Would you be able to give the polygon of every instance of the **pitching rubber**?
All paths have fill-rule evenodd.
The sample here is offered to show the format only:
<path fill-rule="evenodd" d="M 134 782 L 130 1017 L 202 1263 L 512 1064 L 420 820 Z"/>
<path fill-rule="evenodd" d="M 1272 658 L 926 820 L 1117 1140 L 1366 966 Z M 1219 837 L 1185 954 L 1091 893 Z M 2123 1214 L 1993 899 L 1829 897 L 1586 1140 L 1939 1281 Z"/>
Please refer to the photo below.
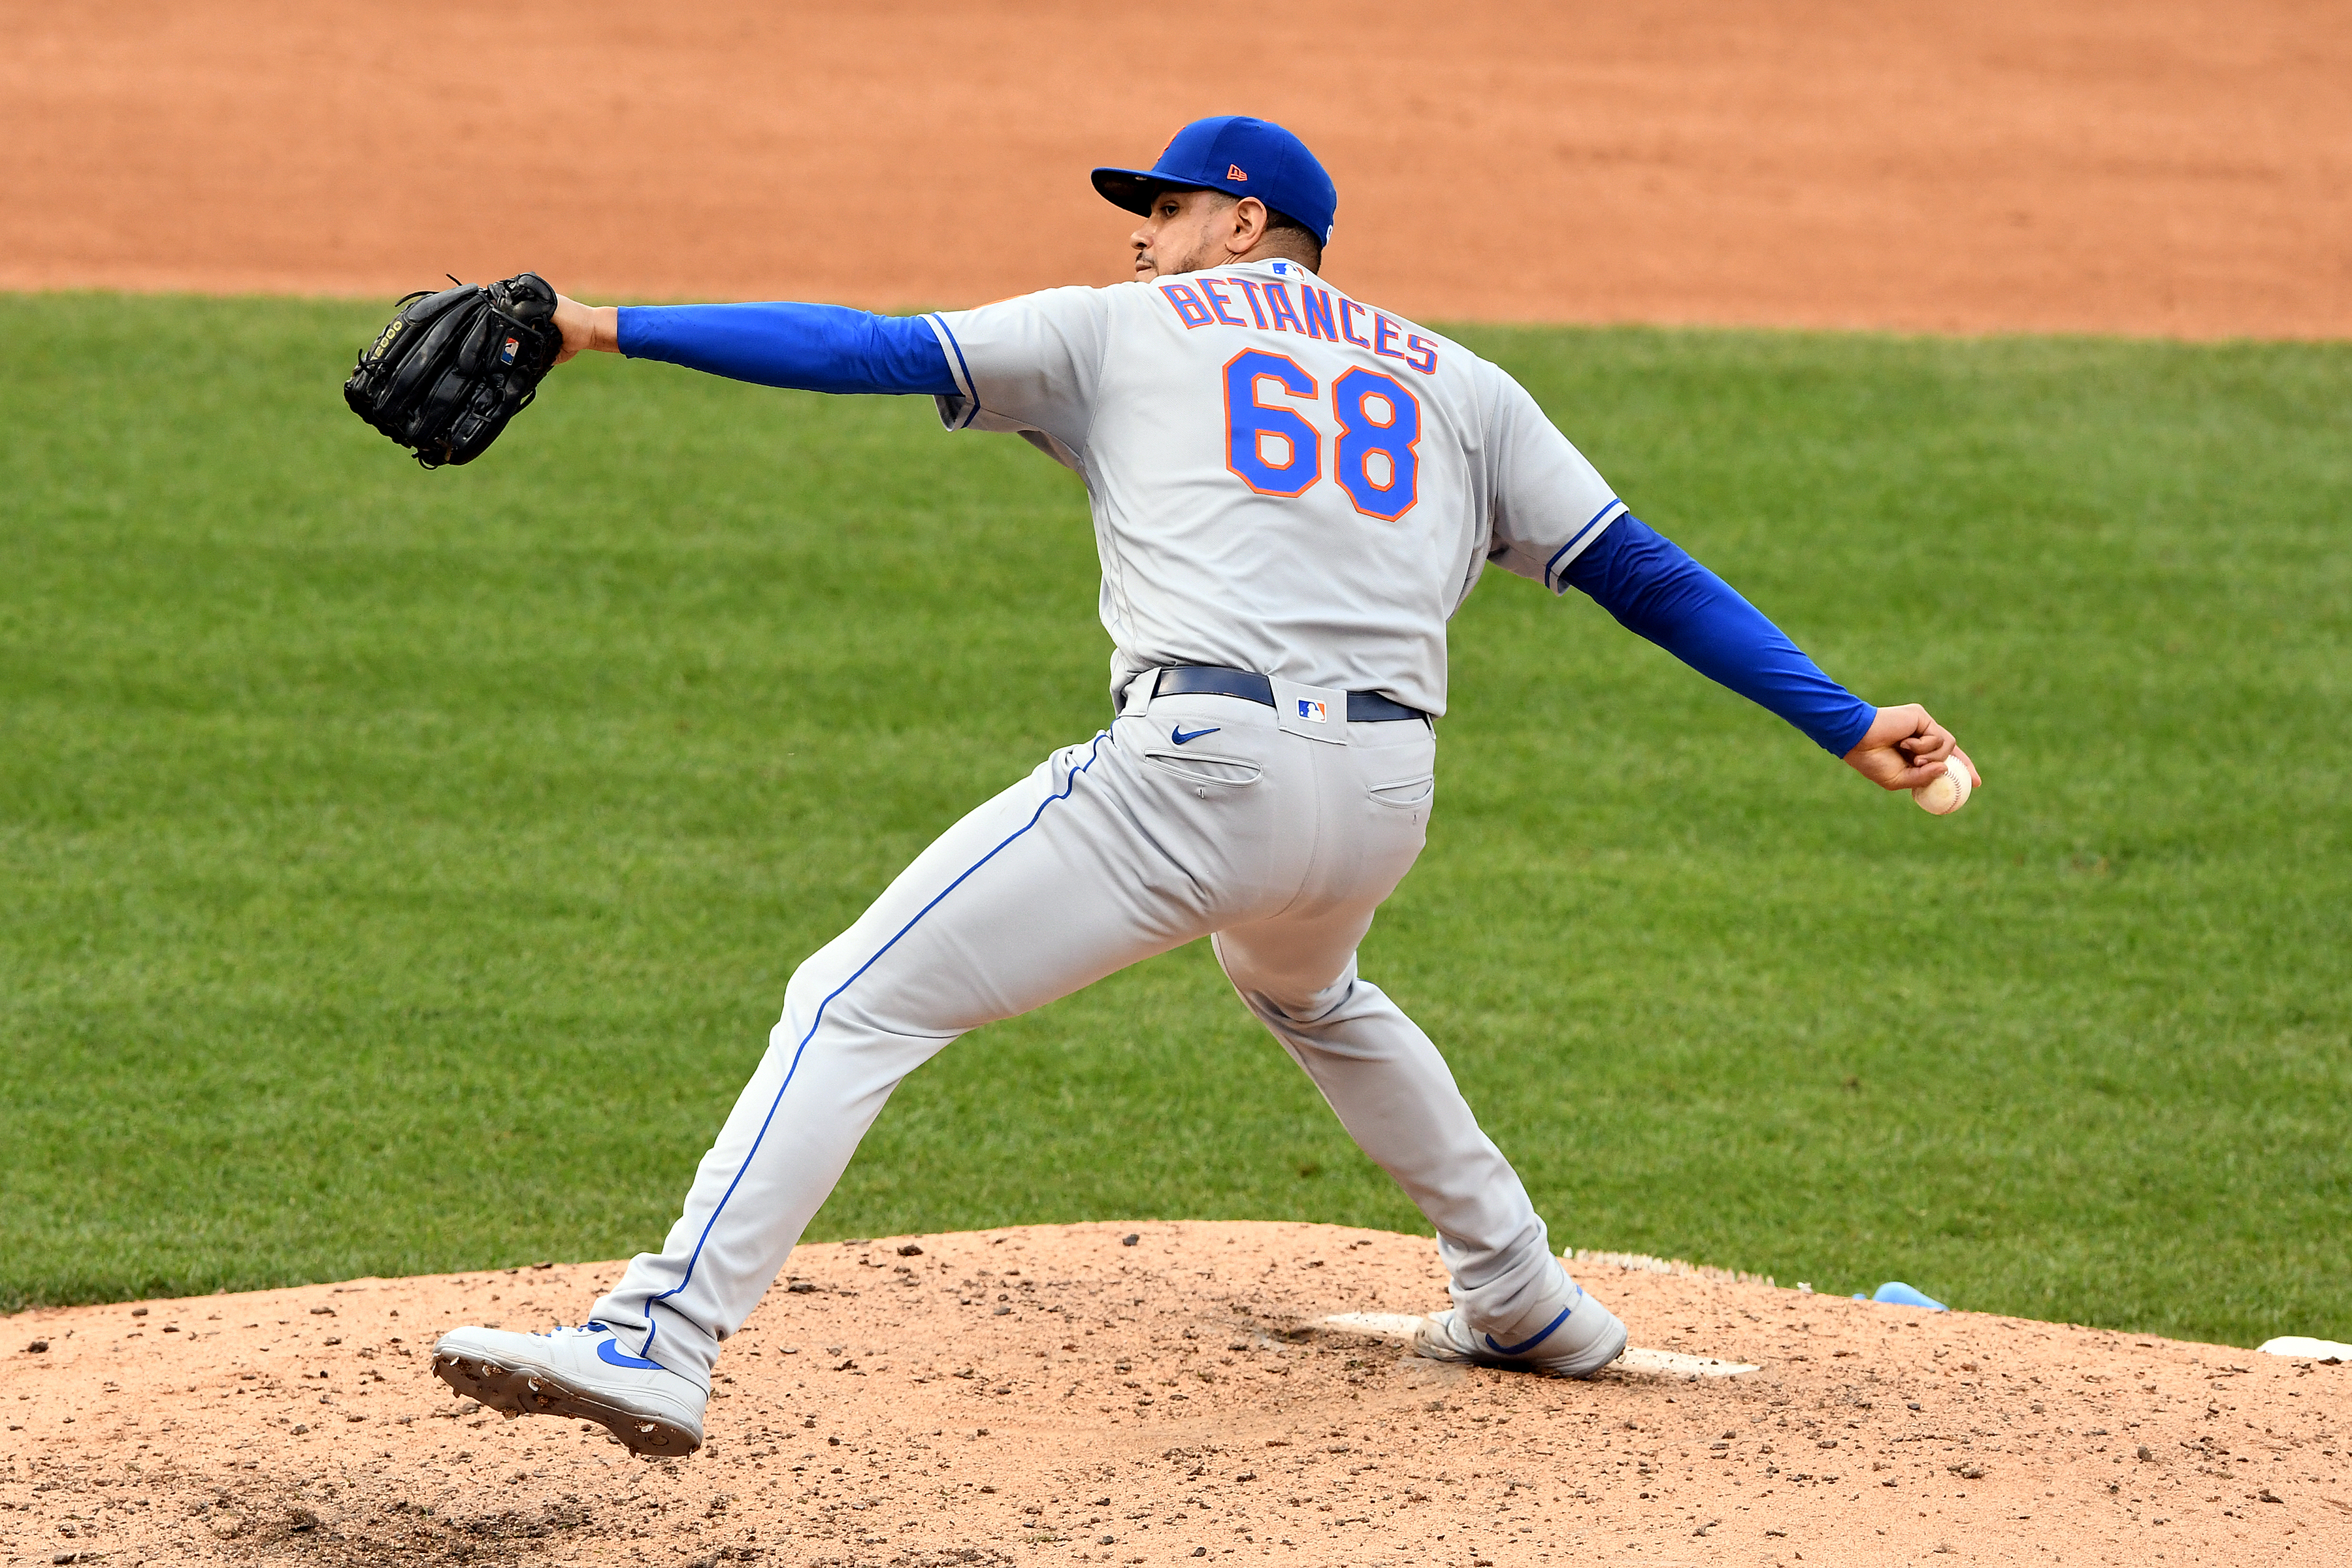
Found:
<path fill-rule="evenodd" d="M 621 1407 L 593 1394 L 574 1389 L 541 1371 L 510 1369 L 484 1359 L 443 1353 L 436 1356 L 434 1373 L 453 1389 L 509 1416 L 540 1415 L 591 1420 L 604 1426 L 635 1455 L 671 1458 L 693 1453 L 701 1446 L 701 1437 L 678 1425 Z"/>

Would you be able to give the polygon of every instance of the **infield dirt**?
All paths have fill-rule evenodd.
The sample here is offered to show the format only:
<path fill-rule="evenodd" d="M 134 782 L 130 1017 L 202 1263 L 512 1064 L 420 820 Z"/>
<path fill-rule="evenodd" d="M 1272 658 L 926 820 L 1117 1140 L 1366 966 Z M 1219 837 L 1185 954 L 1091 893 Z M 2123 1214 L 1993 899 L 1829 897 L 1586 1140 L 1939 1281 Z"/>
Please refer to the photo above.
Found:
<path fill-rule="evenodd" d="M 793 8 L 728 0 L 648 7 L 598 0 L 478 7 L 425 0 L 395 10 L 266 0 L 37 5 L 6 2 L 0 77 L 0 287 L 379 294 L 535 268 L 582 298 L 796 298 L 896 308 L 963 305 L 1058 283 L 1116 281 L 1129 223 L 1087 187 L 1092 164 L 1150 163 L 1179 123 L 1203 112 L 1257 111 L 1295 126 L 1329 163 L 1342 194 L 1330 275 L 1353 292 L 1416 319 L 1686 322 L 2341 338 L 2352 322 L 2352 9 L 2323 0 L 1986 0 L 1969 5 L 1890 5 L 1857 0 L 1614 5 L 1293 4 L 1118 7 L 1007 0 Z"/>
<path fill-rule="evenodd" d="M 1293 123 L 1328 157 L 1343 192 L 1333 278 L 1413 317 L 2342 338 L 2352 317 L 2352 12 L 2322 3 L 1635 5 L 873 5 L 799 15 L 756 5 L 319 7 L 276 0 L 7 6 L 0 72 L 0 286 L 376 294 L 532 267 L 590 297 L 817 298 L 884 307 L 962 304 L 1053 283 L 1115 280 L 1128 224 L 1086 187 L 1090 163 L 1145 161 L 1192 114 L 1248 108 Z M 576 1424 L 499 1421 L 429 1377 L 432 1339 L 467 1320 L 530 1330 L 579 1318 L 618 1266 L 593 1264 L 30 1312 L 0 1322 L 0 1542 L 8 1563 L 272 1562 L 894 1564 L 1281 1560 L 1307 1563 L 2341 1563 L 2352 1560 L 2352 1368 L 1979 1314 L 1927 1315 L 1698 1273 L 1579 1263 L 1643 1345 L 1754 1362 L 1754 1373 L 1691 1383 L 1614 1372 L 1581 1385 L 1431 1364 L 1323 1318 L 1441 1306 L 1443 1283 L 1429 1240 L 1299 1225 L 1198 1224 L 1041 1228 L 808 1247 L 724 1360 L 703 1454 L 646 1464 Z"/>
<path fill-rule="evenodd" d="M 2352 1559 L 2352 1487 L 2345 1479 L 2352 1369 L 2063 1325 L 1884 1307 L 1635 1260 L 1580 1259 L 1578 1273 L 1627 1319 L 1636 1345 L 1755 1363 L 1748 1374 L 1696 1380 L 1612 1371 L 1583 1384 L 1423 1362 L 1392 1342 L 1324 1324 L 1336 1312 L 1413 1313 L 1444 1305 L 1443 1274 L 1429 1239 L 1311 1225 L 1198 1223 L 1043 1227 L 807 1247 L 721 1361 L 704 1451 L 680 1461 L 634 1460 L 599 1428 L 539 1417 L 509 1422 L 453 1395 L 428 1372 L 433 1340 L 463 1321 L 530 1330 L 580 1319 L 618 1264 L 565 1266 L 32 1312 L 6 1321 L 0 1520 L 12 1563 L 257 1562 L 875 1564 L 1246 1562 L 1444 1563 L 2340 1563 Z"/>

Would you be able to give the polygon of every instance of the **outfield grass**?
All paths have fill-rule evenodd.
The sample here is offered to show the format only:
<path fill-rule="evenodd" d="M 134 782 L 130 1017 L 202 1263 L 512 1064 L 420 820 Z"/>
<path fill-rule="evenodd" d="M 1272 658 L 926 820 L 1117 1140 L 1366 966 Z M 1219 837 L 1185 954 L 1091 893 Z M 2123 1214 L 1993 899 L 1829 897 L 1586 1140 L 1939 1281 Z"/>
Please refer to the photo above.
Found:
<path fill-rule="evenodd" d="M 658 1240 L 697 1157 L 762 1047 L 788 973 L 945 823 L 1105 715 L 1092 546 L 1076 482 L 1013 441 L 938 434 L 927 403 L 782 395 L 599 356 L 569 369 L 484 461 L 426 475 L 341 409 L 336 386 L 380 305 L 16 296 L 0 304 L 0 1305 L 80 1300 L 624 1254 Z M 2245 1342 L 2288 1331 L 2352 1339 L 2352 874 L 2347 823 L 2352 349 L 1613 331 L 1478 331 L 1644 515 L 1723 572 L 1865 695 L 1927 700 L 1979 758 L 1988 787 L 1962 817 L 1933 821 L 1622 631 L 1591 606 L 1496 574 L 1461 615 L 1432 847 L 1369 942 L 1363 964 L 1429 1026 L 1565 1244 L 1662 1252 L 1850 1291 L 1901 1277 L 1959 1305 Z M 1418 1226 L 1193 946 L 960 1044 L 903 1087 L 812 1234 L 817 1237 L 1110 1216 L 1278 1216 Z"/>

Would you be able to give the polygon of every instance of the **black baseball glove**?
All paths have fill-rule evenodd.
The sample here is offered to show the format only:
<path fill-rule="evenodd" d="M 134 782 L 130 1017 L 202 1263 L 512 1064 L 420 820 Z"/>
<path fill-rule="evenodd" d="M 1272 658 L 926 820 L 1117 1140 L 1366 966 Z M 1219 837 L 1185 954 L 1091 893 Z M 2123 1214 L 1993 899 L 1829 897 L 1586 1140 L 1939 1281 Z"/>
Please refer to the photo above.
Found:
<path fill-rule="evenodd" d="M 347 403 L 361 418 L 413 453 L 425 468 L 468 463 L 491 445 L 515 414 L 530 403 L 562 347 L 561 333 L 551 321 L 558 300 L 552 288 L 536 274 L 528 272 L 500 282 L 412 294 L 401 300 L 396 316 L 361 355 L 344 390 Z"/>

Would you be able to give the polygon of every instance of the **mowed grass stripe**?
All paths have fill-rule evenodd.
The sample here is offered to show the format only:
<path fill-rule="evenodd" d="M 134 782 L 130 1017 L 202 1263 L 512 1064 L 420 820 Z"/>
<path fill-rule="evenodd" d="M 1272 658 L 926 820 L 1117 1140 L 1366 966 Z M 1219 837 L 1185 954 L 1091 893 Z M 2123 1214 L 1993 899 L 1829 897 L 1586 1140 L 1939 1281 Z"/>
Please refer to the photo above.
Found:
<path fill-rule="evenodd" d="M 336 387 L 380 306 L 50 295 L 0 299 L 0 1304 L 68 1301 L 623 1254 L 653 1244 L 773 1021 L 785 979 L 942 826 L 1105 717 L 1093 546 L 1077 483 L 1014 441 L 940 434 L 927 403 L 783 395 L 599 357 L 567 368 L 487 458 L 425 475 L 342 410 Z M 1434 1034 L 1565 1244 L 1670 1253 L 1848 1291 L 1902 1277 L 1956 1304 L 2249 1343 L 2277 1331 L 2352 1337 L 2352 1115 L 2345 711 L 2352 480 L 2352 349 L 1633 331 L 1466 331 L 1519 375 L 1640 512 L 1729 577 L 1866 696 L 1925 700 L 1964 733 L 1990 784 L 1961 817 L 1932 821 L 1607 621 L 1498 573 L 1459 616 L 1432 847 L 1371 935 L 1362 961 Z M 957 1044 L 900 1089 L 812 1234 L 819 1237 L 1108 1216 L 1279 1216 L 1419 1226 L 1194 946 Z"/>

